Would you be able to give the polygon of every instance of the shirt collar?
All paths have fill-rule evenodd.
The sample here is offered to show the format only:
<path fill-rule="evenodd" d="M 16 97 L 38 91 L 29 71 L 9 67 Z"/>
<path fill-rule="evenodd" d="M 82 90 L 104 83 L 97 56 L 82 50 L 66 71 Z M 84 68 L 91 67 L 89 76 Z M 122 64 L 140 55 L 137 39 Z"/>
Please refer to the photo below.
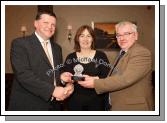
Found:
<path fill-rule="evenodd" d="M 38 34 L 36 31 L 35 34 L 41 43 L 45 42 L 44 41 L 44 39 L 39 35 Z M 45 41 L 50 42 L 49 38 L 48 40 Z"/>

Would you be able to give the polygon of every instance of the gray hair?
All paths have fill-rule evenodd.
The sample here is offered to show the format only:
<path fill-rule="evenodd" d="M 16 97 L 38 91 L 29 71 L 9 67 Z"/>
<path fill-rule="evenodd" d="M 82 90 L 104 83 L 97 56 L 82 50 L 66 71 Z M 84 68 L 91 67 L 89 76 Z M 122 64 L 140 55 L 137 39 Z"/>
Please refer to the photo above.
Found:
<path fill-rule="evenodd" d="M 137 26 L 133 23 L 129 21 L 121 21 L 123 22 L 119 22 L 119 23 L 115 25 L 116 31 L 119 27 L 127 25 L 131 26 L 131 29 L 135 32 L 137 32 Z"/>

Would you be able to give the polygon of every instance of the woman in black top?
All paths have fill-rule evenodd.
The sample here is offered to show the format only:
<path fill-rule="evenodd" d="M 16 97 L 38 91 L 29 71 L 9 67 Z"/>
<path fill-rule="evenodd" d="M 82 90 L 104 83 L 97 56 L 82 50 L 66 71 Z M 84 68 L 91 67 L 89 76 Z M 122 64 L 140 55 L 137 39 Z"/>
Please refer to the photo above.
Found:
<path fill-rule="evenodd" d="M 69 72 L 73 74 L 73 75 L 78 74 L 77 71 L 78 68 L 74 68 L 80 66 L 79 71 L 80 69 L 79 74 L 87 75 L 92 76 L 96 78 L 103 78 L 107 77 L 110 68 L 109 67 L 109 62 L 104 52 L 95 50 L 94 46 L 95 38 L 94 32 L 90 26 L 84 25 L 79 28 L 76 33 L 74 41 L 75 41 L 75 47 L 74 45 L 75 52 L 72 53 L 68 55 L 65 61 L 64 66 L 64 72 Z M 80 85 L 75 80 L 74 85 L 74 91 L 72 95 L 67 99 L 67 106 L 68 110 L 75 111 L 100 111 L 105 110 L 108 105 L 108 93 L 98 95 L 94 89 L 85 88 Z"/>

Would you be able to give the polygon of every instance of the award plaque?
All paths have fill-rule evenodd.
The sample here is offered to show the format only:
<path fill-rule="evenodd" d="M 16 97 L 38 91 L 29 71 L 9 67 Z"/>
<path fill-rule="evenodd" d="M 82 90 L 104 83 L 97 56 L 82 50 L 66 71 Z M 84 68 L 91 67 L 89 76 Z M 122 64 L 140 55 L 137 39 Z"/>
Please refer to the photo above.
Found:
<path fill-rule="evenodd" d="M 85 79 L 85 77 L 83 77 L 82 73 L 84 69 L 82 65 L 81 64 L 77 64 L 73 69 L 75 73 L 74 76 L 73 75 L 71 79 L 75 81 L 84 81 Z"/>

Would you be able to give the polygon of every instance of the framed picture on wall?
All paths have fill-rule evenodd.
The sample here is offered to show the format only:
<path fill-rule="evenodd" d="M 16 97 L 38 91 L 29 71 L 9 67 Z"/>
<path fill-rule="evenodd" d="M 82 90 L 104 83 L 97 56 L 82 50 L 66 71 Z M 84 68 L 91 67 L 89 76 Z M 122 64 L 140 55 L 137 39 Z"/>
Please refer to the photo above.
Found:
<path fill-rule="evenodd" d="M 116 22 L 102 23 L 104 22 L 92 22 L 92 28 L 94 29 L 96 37 L 96 40 L 95 45 L 96 49 L 109 50 L 119 50 L 119 47 L 117 43 L 115 30 L 115 26 Z"/>

